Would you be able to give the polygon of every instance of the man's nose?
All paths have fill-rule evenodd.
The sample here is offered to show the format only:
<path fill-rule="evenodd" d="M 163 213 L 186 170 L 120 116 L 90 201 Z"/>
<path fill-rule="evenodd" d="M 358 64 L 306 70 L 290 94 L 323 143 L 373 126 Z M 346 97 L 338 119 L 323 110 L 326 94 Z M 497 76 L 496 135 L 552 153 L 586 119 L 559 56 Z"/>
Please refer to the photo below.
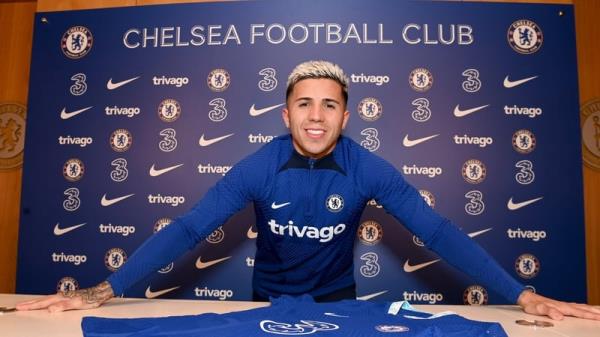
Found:
<path fill-rule="evenodd" d="M 309 113 L 309 120 L 314 121 L 322 121 L 323 119 L 324 110 L 322 106 L 320 105 L 313 105 L 310 110 Z"/>

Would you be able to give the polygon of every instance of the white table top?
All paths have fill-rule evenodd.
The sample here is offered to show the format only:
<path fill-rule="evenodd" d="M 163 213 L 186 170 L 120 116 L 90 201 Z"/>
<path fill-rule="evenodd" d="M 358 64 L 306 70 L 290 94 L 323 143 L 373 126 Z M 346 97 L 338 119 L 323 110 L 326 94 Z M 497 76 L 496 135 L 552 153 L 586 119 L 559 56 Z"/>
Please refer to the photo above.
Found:
<path fill-rule="evenodd" d="M 28 336 L 61 337 L 82 336 L 81 325 L 81 319 L 85 316 L 94 316 L 119 318 L 146 317 L 199 314 L 208 312 L 223 313 L 250 309 L 269 305 L 262 302 L 183 300 L 141 299 L 114 299 L 99 308 L 90 310 L 79 310 L 56 313 L 49 313 L 45 310 L 22 312 L 15 312 L 0 314 L 0 335 L 4 337 L 21 337 Z M 432 313 L 451 311 L 469 319 L 483 321 L 495 321 L 500 323 L 510 337 L 532 336 L 591 337 L 600 337 L 600 321 L 591 321 L 567 317 L 562 321 L 553 321 L 554 327 L 546 328 L 516 325 L 515 321 L 520 319 L 552 321 L 548 318 L 529 315 L 524 313 L 517 306 L 473 306 L 451 305 L 413 305 L 416 309 Z M 26 295 L 0 294 L 0 307 L 12 307 L 19 302 L 40 297 L 39 295 Z"/>

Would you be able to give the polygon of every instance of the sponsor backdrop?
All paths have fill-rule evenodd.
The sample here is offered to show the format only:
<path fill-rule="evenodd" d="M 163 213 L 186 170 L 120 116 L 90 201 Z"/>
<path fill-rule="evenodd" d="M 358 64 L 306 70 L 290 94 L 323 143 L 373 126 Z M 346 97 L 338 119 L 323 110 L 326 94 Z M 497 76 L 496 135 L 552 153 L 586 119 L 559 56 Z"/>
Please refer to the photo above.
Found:
<path fill-rule="evenodd" d="M 345 1 L 289 1 L 186 4 L 37 14 L 32 59 L 21 220 L 17 292 L 44 293 L 94 285 L 122 266 L 138 245 L 191 206 L 239 160 L 286 131 L 279 115 L 284 101 L 286 76 L 298 62 L 326 58 L 341 65 L 350 76 L 350 123 L 345 133 L 367 149 L 391 161 L 435 209 L 448 217 L 495 256 L 511 275 L 540 292 L 563 300 L 586 301 L 580 136 L 573 7 L 566 5 Z M 418 303 L 503 303 L 504 299 L 449 267 L 372 200 L 365 209 L 355 246 L 355 274 L 360 298 L 403 299 Z M 130 289 L 125 296 L 250 300 L 256 234 L 251 204 L 188 253 Z"/>

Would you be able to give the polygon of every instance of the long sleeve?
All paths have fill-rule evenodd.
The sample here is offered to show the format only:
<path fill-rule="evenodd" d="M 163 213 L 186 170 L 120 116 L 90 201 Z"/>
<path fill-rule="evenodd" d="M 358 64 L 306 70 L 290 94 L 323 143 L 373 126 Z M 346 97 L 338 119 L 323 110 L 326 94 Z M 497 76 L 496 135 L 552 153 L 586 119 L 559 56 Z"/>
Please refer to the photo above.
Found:
<path fill-rule="evenodd" d="M 264 182 L 262 180 L 261 170 L 256 169 L 256 157 L 260 158 L 260 151 L 256 154 L 248 157 L 237 164 L 214 186 L 207 193 L 191 210 L 175 219 L 170 225 L 153 235 L 141 245 L 120 269 L 108 277 L 107 281 L 111 284 L 115 295 L 120 295 L 134 284 L 153 272 L 165 266 L 190 249 L 213 232 L 216 228 L 226 222 L 228 218 L 241 209 L 254 199 L 255 187 Z"/>
<path fill-rule="evenodd" d="M 405 181 L 401 174 L 389 163 L 382 159 L 369 153 L 362 152 L 361 162 L 371 163 L 370 170 L 360 175 L 368 189 L 369 195 L 374 197 L 385 209 L 423 241 L 425 245 L 454 267 L 470 276 L 475 281 L 496 291 L 512 303 L 516 303 L 519 295 L 525 288 L 502 268 L 489 253 L 451 222 L 441 216 L 428 206 L 415 188 Z M 376 168 L 377 175 L 369 174 Z"/>

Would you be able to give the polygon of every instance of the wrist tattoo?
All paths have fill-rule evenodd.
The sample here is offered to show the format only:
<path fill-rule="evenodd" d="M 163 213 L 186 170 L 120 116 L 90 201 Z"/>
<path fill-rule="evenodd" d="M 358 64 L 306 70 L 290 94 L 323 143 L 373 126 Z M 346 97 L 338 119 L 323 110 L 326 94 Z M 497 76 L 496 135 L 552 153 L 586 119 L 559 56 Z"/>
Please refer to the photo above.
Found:
<path fill-rule="evenodd" d="M 81 297 L 84 302 L 88 304 L 95 304 L 99 305 L 111 299 L 114 295 L 111 285 L 106 281 L 105 281 L 93 287 L 77 290 L 70 290 L 63 293 L 63 296 L 71 298 L 77 297 Z"/>

